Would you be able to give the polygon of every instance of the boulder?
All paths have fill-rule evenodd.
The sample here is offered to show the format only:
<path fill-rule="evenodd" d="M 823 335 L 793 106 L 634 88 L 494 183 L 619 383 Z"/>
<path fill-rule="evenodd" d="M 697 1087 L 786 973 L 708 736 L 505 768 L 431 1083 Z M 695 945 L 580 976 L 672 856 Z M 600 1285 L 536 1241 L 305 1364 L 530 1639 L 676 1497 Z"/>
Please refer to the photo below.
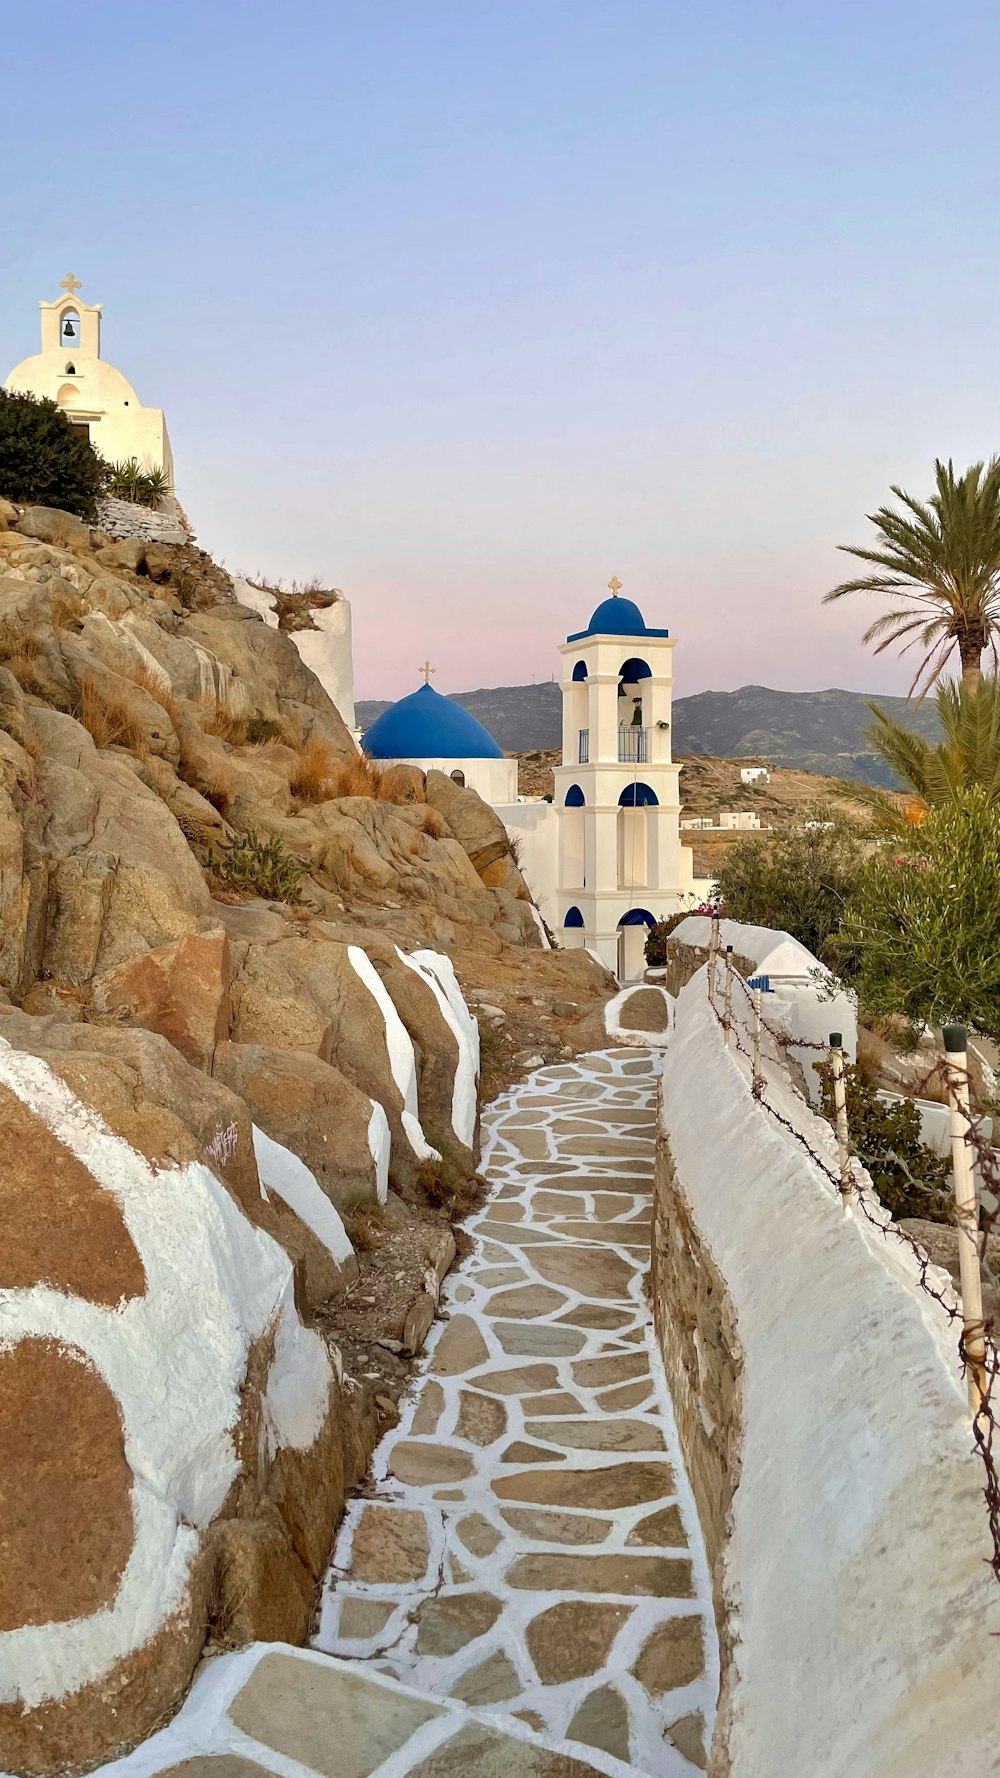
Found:
<path fill-rule="evenodd" d="M 18 508 L 5 498 L 0 498 L 0 532 L 4 532 L 14 525 L 18 516 Z"/>
<path fill-rule="evenodd" d="M 192 613 L 185 622 L 185 635 L 229 667 L 246 696 L 246 708 L 274 719 L 281 714 L 278 700 L 290 700 L 309 709 L 312 727 L 328 742 L 336 756 L 347 760 L 356 754 L 356 746 L 335 705 L 302 660 L 291 637 L 268 626 L 248 608 L 235 604 Z"/>
<path fill-rule="evenodd" d="M 103 972 L 93 983 L 92 1004 L 100 1011 L 161 1034 L 192 1064 L 210 1073 L 216 1044 L 228 1035 L 231 970 L 228 940 L 222 929 L 185 936 L 166 945 L 151 948 L 143 954 Z"/>
<path fill-rule="evenodd" d="M 474 790 L 457 785 L 448 775 L 438 770 L 432 770 L 426 774 L 426 801 L 441 813 L 455 838 L 459 840 L 479 874 L 509 852 L 509 838 L 505 827 L 497 814 Z"/>
<path fill-rule="evenodd" d="M 274 1049 L 261 1043 L 221 1042 L 215 1052 L 215 1080 L 229 1088 L 244 1103 L 257 1126 L 274 1142 L 292 1153 L 307 1168 L 326 1197 L 340 1211 L 381 1201 L 386 1196 L 386 1155 L 377 1138 L 383 1126 L 370 1097 L 313 1052 L 290 1049 Z"/>
<path fill-rule="evenodd" d="M 66 512 L 43 506 L 28 506 L 16 521 L 13 527 L 21 535 L 49 544 L 56 545 L 72 550 L 89 550 L 91 541 L 90 528 L 81 520 Z"/>
<path fill-rule="evenodd" d="M 20 1163 L 0 1181 L 0 1194 L 17 1193 L 15 1249 L 6 1246 L 0 1285 L 0 1489 L 14 1510 L 5 1517 L 0 1665 L 6 1679 L 0 1713 L 0 1766 L 31 1775 L 99 1764 L 154 1729 L 184 1694 L 212 1623 L 212 1609 L 238 1618 L 238 1636 L 275 1634 L 275 1598 L 301 1602 L 279 1616 L 283 1633 L 299 1633 L 344 1499 L 345 1464 L 338 1460 L 347 1408 L 323 1340 L 301 1322 L 293 1302 L 291 1261 L 276 1241 L 250 1223 L 207 1165 L 192 1159 L 177 1167 L 154 1166 L 40 1061 L 0 1043 L 0 1124 Z M 267 1586 L 240 1601 L 230 1588 L 221 1525 L 268 1526 Z M 33 1277 L 54 1286 L 42 1300 L 22 1286 Z"/>

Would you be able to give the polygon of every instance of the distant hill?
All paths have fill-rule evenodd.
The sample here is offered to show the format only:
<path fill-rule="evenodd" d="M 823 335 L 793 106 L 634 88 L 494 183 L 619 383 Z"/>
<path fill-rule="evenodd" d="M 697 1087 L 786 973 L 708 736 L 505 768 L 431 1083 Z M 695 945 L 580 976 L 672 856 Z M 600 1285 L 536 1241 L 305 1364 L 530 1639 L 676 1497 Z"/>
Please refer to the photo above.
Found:
<path fill-rule="evenodd" d="M 866 748 L 860 732 L 870 720 L 867 695 L 838 689 L 809 692 L 785 692 L 761 686 L 746 686 L 732 692 L 706 692 L 675 700 L 673 708 L 673 749 L 676 754 L 761 758 L 797 769 L 888 786 L 894 782 L 890 773 Z M 561 695 L 559 685 L 548 683 L 487 689 L 451 695 L 485 724 L 505 751 L 521 753 L 558 747 L 561 742 Z M 879 706 L 932 739 L 937 735 L 936 715 L 930 703 L 916 708 L 903 698 L 879 697 Z M 356 719 L 364 730 L 388 706 L 388 702 L 358 702 Z"/>

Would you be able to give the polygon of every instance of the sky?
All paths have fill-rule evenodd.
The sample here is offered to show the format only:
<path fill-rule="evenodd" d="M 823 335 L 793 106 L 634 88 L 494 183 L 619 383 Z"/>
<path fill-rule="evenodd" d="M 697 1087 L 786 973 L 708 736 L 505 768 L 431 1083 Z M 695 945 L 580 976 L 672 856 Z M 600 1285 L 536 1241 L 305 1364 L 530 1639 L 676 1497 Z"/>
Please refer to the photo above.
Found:
<path fill-rule="evenodd" d="M 995 104 L 1000 22 L 995 6 L 899 0 L 364 0 L 245 5 L 185 0 L 155 8 L 49 0 L 5 17 L 0 162 L 6 170 L 0 252 L 0 376 L 38 348 L 37 303 L 71 270 L 104 309 L 103 351 L 168 418 L 180 496 L 203 545 L 236 571 L 338 585 L 353 603 L 356 695 L 394 697 L 414 688 L 427 655 L 445 692 L 559 676 L 558 642 L 584 626 L 613 574 L 652 623 L 676 634 L 675 694 L 756 684 L 905 691 L 907 662 L 868 654 L 859 637 L 876 608 L 860 597 L 823 609 L 821 594 L 851 571 L 835 545 L 868 541 L 866 517 L 897 484 L 928 494 L 935 455 L 964 464 L 1000 450 L 1000 108 Z"/>

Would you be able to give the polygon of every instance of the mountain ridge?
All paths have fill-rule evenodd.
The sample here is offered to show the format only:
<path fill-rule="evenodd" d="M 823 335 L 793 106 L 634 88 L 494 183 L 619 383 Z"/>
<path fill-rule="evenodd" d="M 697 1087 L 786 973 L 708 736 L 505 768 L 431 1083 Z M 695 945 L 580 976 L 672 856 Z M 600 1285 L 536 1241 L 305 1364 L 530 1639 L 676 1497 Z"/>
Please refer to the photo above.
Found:
<path fill-rule="evenodd" d="M 754 684 L 729 692 L 707 691 L 676 699 L 673 706 L 673 751 L 715 757 L 761 759 L 804 770 L 893 788 L 898 781 L 865 743 L 861 729 L 871 721 L 870 701 L 932 740 L 939 732 L 934 704 L 917 705 L 902 697 L 876 697 L 837 688 L 792 693 Z M 487 688 L 449 694 L 484 723 L 505 751 L 522 753 L 561 745 L 561 690 L 556 683 L 548 681 L 536 684 Z M 356 703 L 357 720 L 364 730 L 392 701 L 362 700 Z"/>

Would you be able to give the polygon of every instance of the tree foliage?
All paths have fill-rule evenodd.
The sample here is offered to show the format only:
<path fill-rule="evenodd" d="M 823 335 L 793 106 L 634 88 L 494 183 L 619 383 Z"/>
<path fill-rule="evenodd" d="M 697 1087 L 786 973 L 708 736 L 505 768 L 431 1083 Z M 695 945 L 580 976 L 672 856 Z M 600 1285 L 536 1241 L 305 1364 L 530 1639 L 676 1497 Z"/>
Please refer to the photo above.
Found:
<path fill-rule="evenodd" d="M 107 468 L 82 429 L 73 425 L 52 400 L 0 390 L 0 495 L 20 504 L 54 507 L 92 523 L 96 516 L 96 501 L 106 485 Z"/>
<path fill-rule="evenodd" d="M 734 845 L 716 876 L 716 886 L 729 919 L 787 931 L 824 962 L 830 962 L 830 944 L 858 887 L 864 866 L 865 842 L 863 833 L 852 823 L 819 807 L 811 812 L 812 825 L 774 832 L 768 839 L 748 834 Z"/>
<path fill-rule="evenodd" d="M 1000 681 L 995 674 L 981 678 L 977 685 L 953 680 L 938 685 L 935 705 L 943 739 L 934 744 L 871 704 L 874 721 L 863 733 L 872 748 L 928 807 L 940 806 L 974 784 L 980 786 L 991 801 L 1000 800 Z M 882 808 L 892 801 L 877 793 L 870 800 Z"/>
<path fill-rule="evenodd" d="M 877 1194 L 894 1219 L 916 1217 L 943 1222 L 954 1221 L 950 1162 L 938 1155 L 921 1140 L 920 1113 L 912 1099 L 881 1100 L 874 1083 L 866 1079 L 856 1067 L 848 1066 L 845 1070 L 845 1090 L 851 1146 L 870 1175 Z M 831 1068 L 826 1064 L 820 1067 L 822 1112 L 832 1124 L 836 1120 Z"/>
<path fill-rule="evenodd" d="M 924 825 L 894 847 L 885 846 L 869 860 L 845 911 L 842 930 L 831 945 L 835 956 L 851 979 L 868 1014 L 900 1014 L 915 1024 L 940 1025 L 951 1021 L 969 1024 L 1000 1040 L 1000 805 L 976 784 L 929 811 Z"/>
<path fill-rule="evenodd" d="M 924 503 L 894 484 L 891 491 L 904 510 L 883 506 L 868 516 L 878 534 L 875 547 L 838 546 L 875 570 L 837 585 L 826 596 L 826 603 L 858 591 L 886 595 L 895 605 L 869 626 L 862 639 L 880 653 L 898 643 L 903 653 L 917 646 L 924 652 L 910 688 L 914 690 L 925 676 L 925 688 L 940 676 L 952 651 L 958 650 L 963 678 L 972 685 L 978 680 L 983 652 L 991 647 L 995 662 L 1000 631 L 1000 458 L 994 457 L 987 466 L 979 461 L 957 476 L 951 461 L 935 463 L 935 493 Z"/>

